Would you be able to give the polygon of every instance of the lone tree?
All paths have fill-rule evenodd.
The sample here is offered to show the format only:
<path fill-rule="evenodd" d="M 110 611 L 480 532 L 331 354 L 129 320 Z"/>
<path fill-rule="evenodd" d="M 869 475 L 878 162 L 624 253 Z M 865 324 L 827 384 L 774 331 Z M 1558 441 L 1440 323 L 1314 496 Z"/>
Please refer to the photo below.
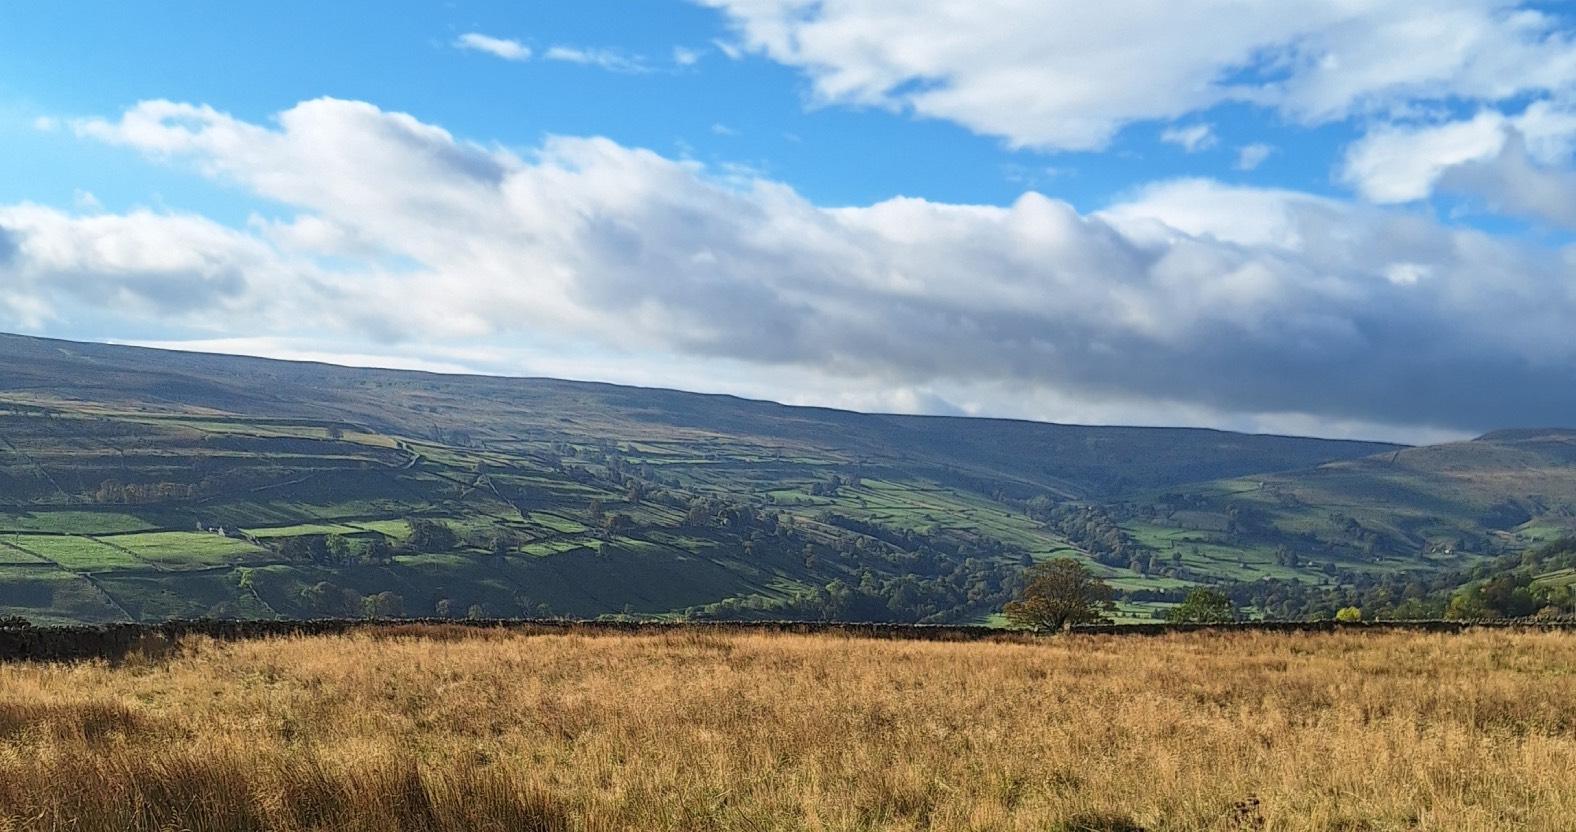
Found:
<path fill-rule="evenodd" d="M 1039 563 L 1027 571 L 1027 583 L 1020 598 L 1005 605 L 1002 612 L 1013 626 L 1042 630 L 1060 630 L 1075 624 L 1108 623 L 1107 614 L 1115 610 L 1114 593 L 1111 587 L 1091 574 L 1083 564 L 1071 558 L 1059 558 Z"/>
<path fill-rule="evenodd" d="M 1236 609 L 1228 597 L 1220 591 L 1207 588 L 1196 588 L 1189 593 L 1181 604 L 1171 609 L 1167 614 L 1167 620 L 1174 623 L 1228 623 L 1236 620 Z"/>

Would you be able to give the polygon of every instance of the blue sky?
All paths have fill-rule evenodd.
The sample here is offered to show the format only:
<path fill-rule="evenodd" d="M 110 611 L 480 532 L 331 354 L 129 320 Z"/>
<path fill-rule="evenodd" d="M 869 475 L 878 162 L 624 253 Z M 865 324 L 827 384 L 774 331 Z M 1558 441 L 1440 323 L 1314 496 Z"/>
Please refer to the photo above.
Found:
<path fill-rule="evenodd" d="M 780 0 L 456 3 L 68 2 L 0 5 L 0 329 L 51 335 L 436 369 L 599 378 L 860 408 L 1430 439 L 1522 422 L 1572 421 L 1576 358 L 1563 335 L 1576 321 L 1572 255 L 1576 64 L 1569 10 L 1561 4 L 1450 0 L 1428 10 L 1400 3 L 1245 4 L 999 0 L 969 4 Z M 406 325 L 414 297 L 433 321 Z"/>
<path fill-rule="evenodd" d="M 108 206 L 127 207 L 156 200 L 242 218 L 253 207 L 247 199 L 138 161 L 134 155 L 30 129 L 35 118 L 103 116 L 152 97 L 204 103 L 257 123 L 298 101 L 324 96 L 370 101 L 441 125 L 463 138 L 525 147 L 550 134 L 607 136 L 621 143 L 717 165 L 743 165 L 790 184 L 821 205 L 865 204 L 901 194 L 951 202 L 1003 204 L 1029 188 L 1055 194 L 1084 210 L 1097 209 L 1132 188 L 1163 177 L 1210 175 L 1230 181 L 1332 193 L 1336 153 L 1354 134 L 1347 123 L 1296 129 L 1243 107 L 1223 106 L 1198 115 L 1218 134 L 1213 146 L 1193 153 L 1159 140 L 1168 123 L 1134 125 L 1102 152 L 1013 151 L 1000 137 L 981 135 L 950 121 L 919 118 L 877 107 L 834 107 L 813 101 L 799 72 L 759 57 L 731 61 L 717 46 L 737 39 L 723 13 L 683 2 L 588 2 L 451 3 L 291 2 L 263 4 L 60 2 L 0 7 L 0 91 L 7 105 L 6 140 L 18 150 L 0 161 L 0 198 L 69 205 L 76 190 L 87 189 Z M 535 52 L 533 61 L 511 62 L 455 47 L 455 39 L 469 31 L 515 40 Z M 553 46 L 609 51 L 642 65 L 643 73 L 541 59 Z M 1277 150 L 1252 172 L 1233 168 L 1240 146 L 1268 142 Z M 696 63 L 679 66 L 674 50 L 692 51 Z"/>

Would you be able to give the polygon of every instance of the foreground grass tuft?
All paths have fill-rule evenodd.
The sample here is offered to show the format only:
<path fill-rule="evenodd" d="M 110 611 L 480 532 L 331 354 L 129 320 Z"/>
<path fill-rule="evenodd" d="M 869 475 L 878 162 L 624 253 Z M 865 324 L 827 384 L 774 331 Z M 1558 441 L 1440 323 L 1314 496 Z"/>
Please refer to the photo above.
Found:
<path fill-rule="evenodd" d="M 1390 633 L 1177 635 L 1153 638 L 1074 636 L 1034 643 L 929 643 L 763 634 L 555 635 L 402 630 L 228 644 L 194 639 L 164 660 L 122 664 L 0 666 L 0 830 L 1014 830 L 1102 832 L 1181 830 L 1567 830 L 1576 812 L 1576 635 L 1490 631 L 1453 635 Z"/>

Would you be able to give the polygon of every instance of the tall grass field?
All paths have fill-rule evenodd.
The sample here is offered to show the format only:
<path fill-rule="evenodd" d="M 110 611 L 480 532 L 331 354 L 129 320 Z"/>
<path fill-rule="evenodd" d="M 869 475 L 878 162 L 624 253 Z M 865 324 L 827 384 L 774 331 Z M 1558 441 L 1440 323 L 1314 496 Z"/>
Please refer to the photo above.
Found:
<path fill-rule="evenodd" d="M 228 643 L 194 639 L 118 663 L 0 665 L 0 830 L 377 830 L 1100 830 L 1398 830 L 1567 832 L 1576 824 L 1576 635 L 1552 632 L 1474 631 L 1459 635 L 1370 632 L 1322 634 L 1204 633 L 1150 637 L 1073 635 L 1029 641 L 949 643 L 735 632 L 533 634 L 411 627 Z"/>

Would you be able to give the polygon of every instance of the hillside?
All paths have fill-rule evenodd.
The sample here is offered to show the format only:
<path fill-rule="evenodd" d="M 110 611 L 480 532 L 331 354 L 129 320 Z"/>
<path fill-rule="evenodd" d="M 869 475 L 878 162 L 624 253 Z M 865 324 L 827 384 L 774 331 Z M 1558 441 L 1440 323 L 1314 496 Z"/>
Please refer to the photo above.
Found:
<path fill-rule="evenodd" d="M 1295 579 L 1313 567 L 1337 584 L 1390 583 L 1389 593 L 1398 601 L 1404 592 L 1418 593 L 1415 577 L 1470 568 L 1495 556 L 1517 553 L 1576 530 L 1576 430 L 1549 429 L 1494 432 L 1470 441 L 1404 449 L 1289 471 L 1227 479 L 1129 497 L 1112 510 L 1131 539 L 1186 565 L 1202 563 L 1210 573 L 1244 581 L 1265 577 Z M 1234 560 L 1247 567 L 1233 572 L 1225 565 Z"/>
<path fill-rule="evenodd" d="M 1067 496 L 1090 497 L 1256 472 L 1284 470 L 1396 448 L 1389 444 L 1241 434 L 1201 429 L 1069 426 L 1010 420 L 865 414 L 665 390 L 555 380 L 443 375 L 156 350 L 0 335 L 0 380 L 9 391 L 45 401 L 86 402 L 146 413 L 218 413 L 245 417 L 352 423 L 379 432 L 472 446 L 559 439 L 613 438 L 621 441 L 704 442 L 715 437 L 787 450 L 811 447 L 836 454 L 851 463 L 917 468 L 938 476 L 987 478 L 998 488 L 1017 489 L 1028 495 L 1050 489 Z"/>
<path fill-rule="evenodd" d="M 602 384 L 371 370 L 3 336 L 0 350 L 0 612 L 44 620 L 102 621 L 203 615 L 278 616 L 353 615 L 368 610 L 411 614 L 796 616 L 904 620 L 980 620 L 1005 600 L 1025 563 L 1057 554 L 1087 555 L 1089 550 L 1028 514 L 1027 501 L 1107 500 L 1124 493 L 1394 451 L 1389 445 L 1179 429 L 1083 427 L 1000 420 L 874 415 Z M 1117 566 L 1099 567 L 1124 591 L 1162 591 L 1185 583 Z"/>

